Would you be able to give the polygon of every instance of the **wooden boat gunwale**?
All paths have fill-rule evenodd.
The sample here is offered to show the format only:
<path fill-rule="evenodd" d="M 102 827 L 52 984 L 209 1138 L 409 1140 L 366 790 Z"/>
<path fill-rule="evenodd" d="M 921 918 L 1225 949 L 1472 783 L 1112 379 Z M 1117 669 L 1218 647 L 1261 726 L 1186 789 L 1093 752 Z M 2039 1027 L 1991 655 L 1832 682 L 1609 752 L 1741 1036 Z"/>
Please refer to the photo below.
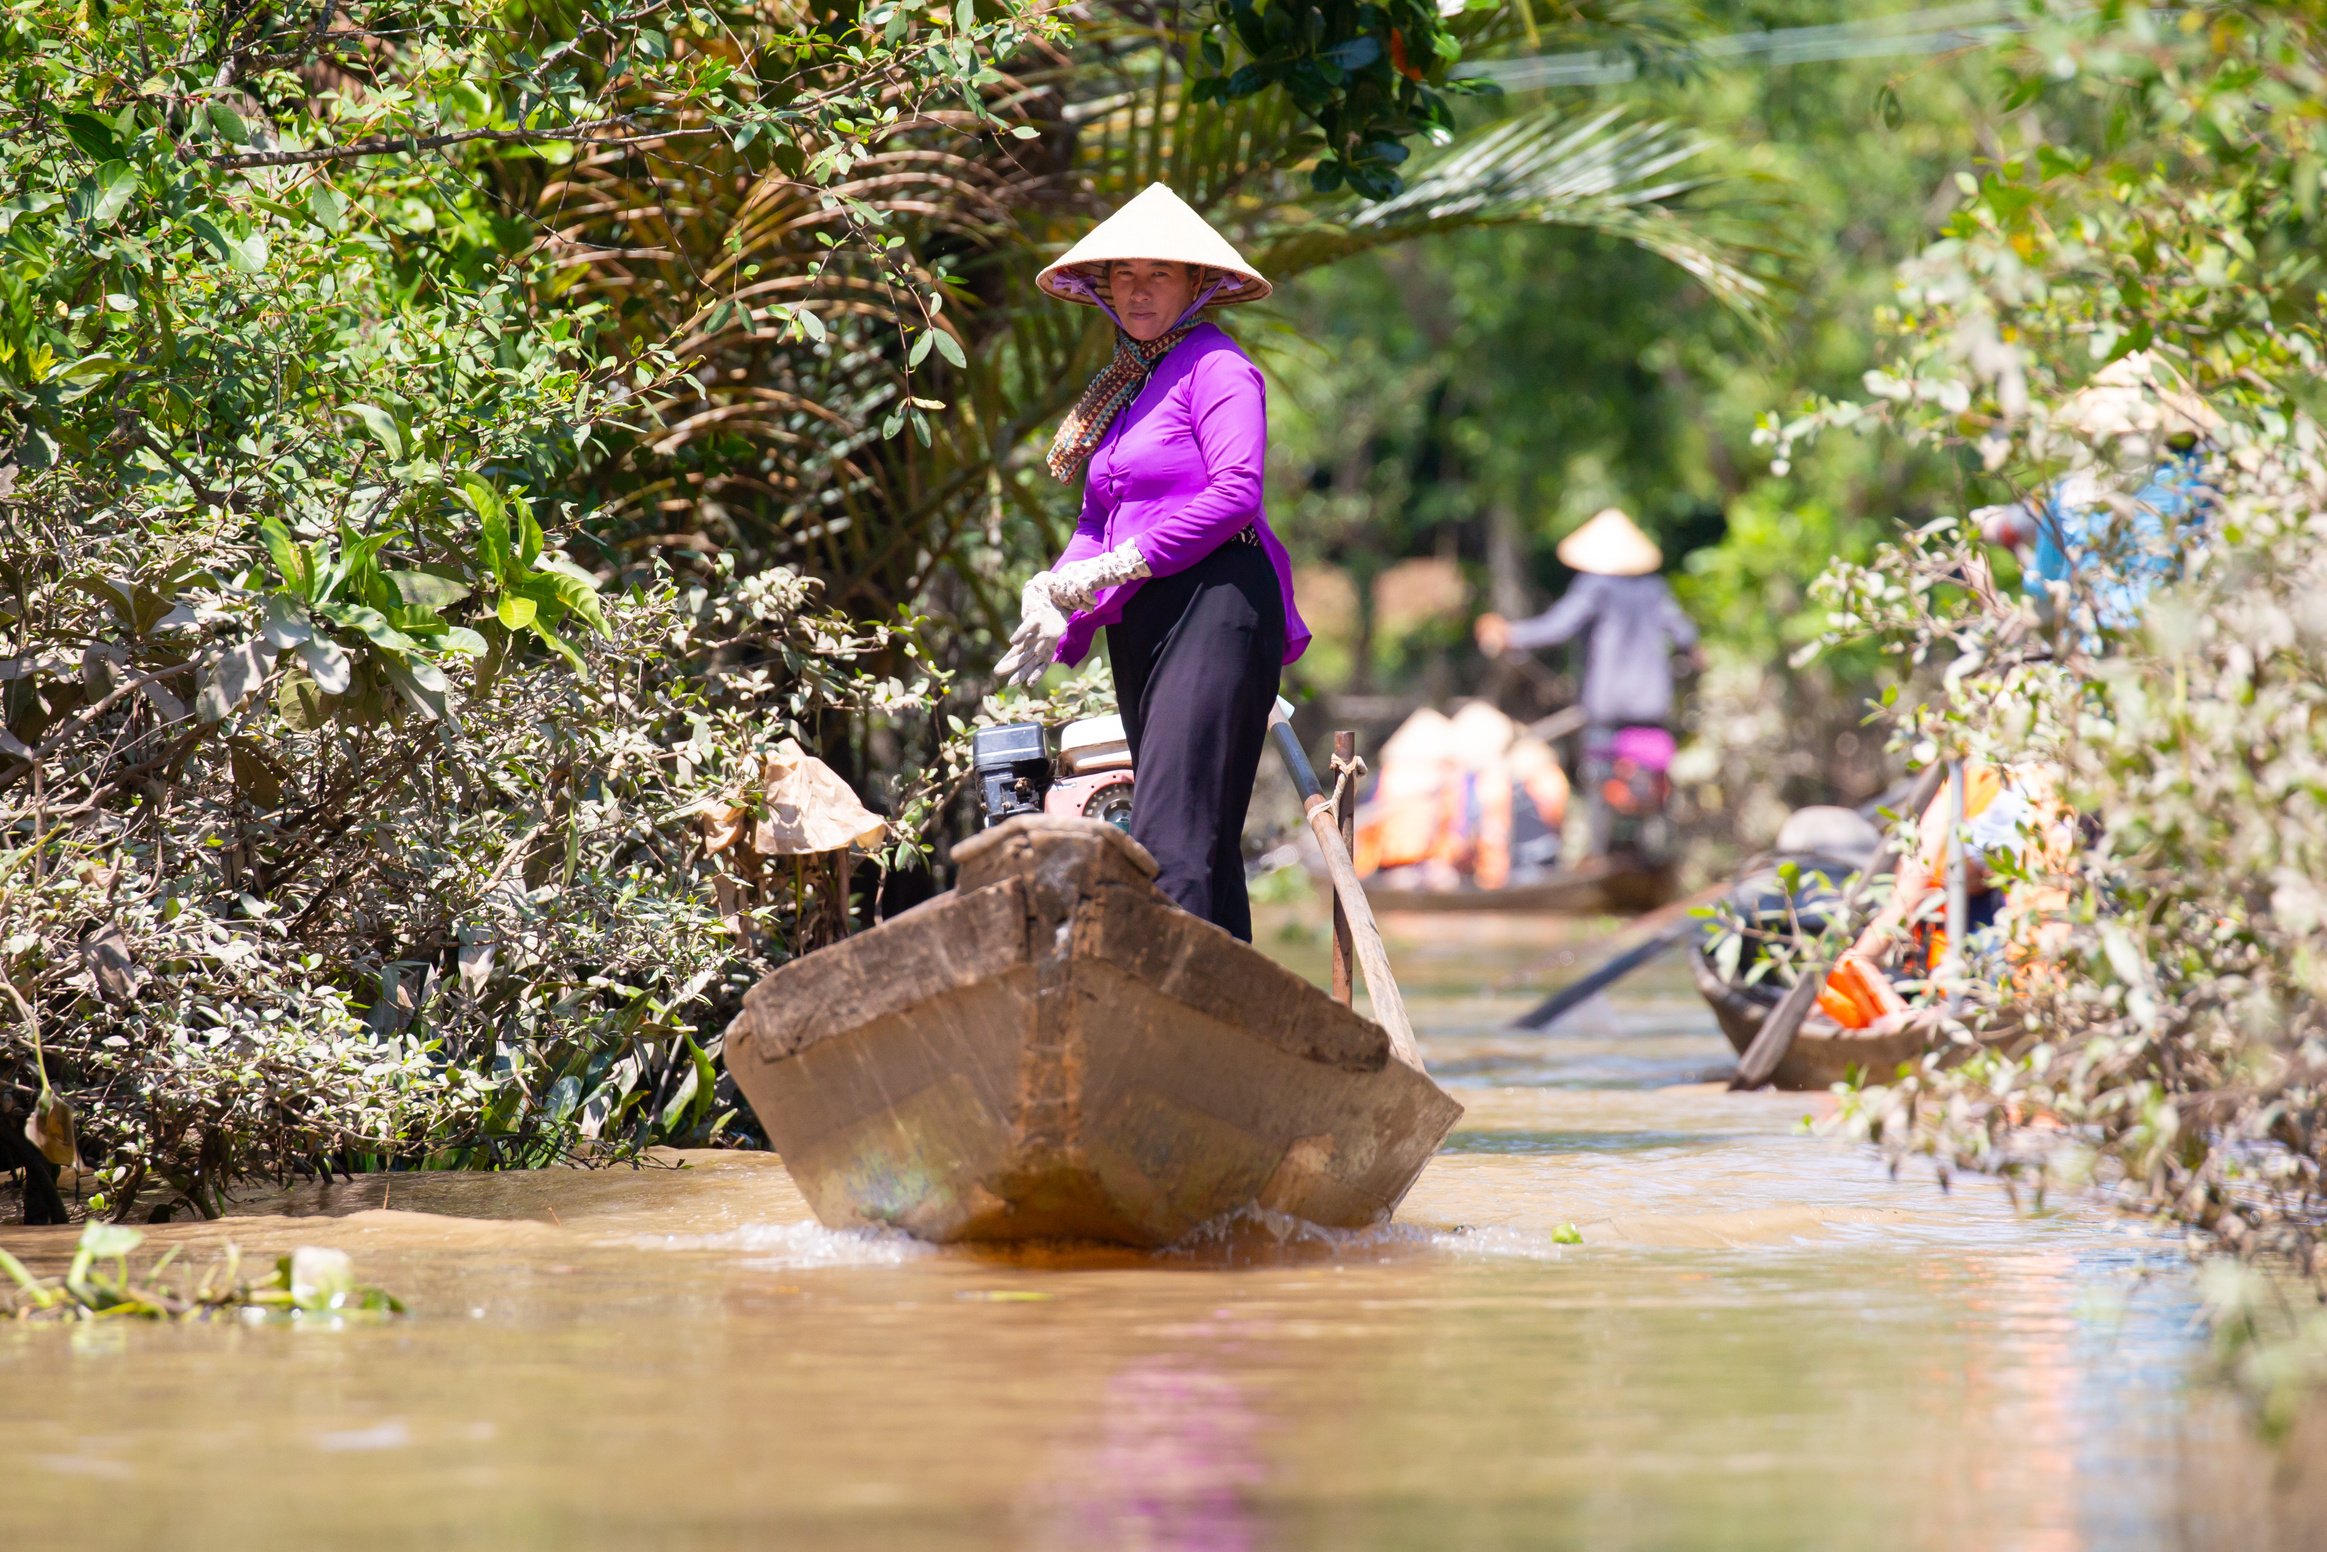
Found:
<path fill-rule="evenodd" d="M 1652 909 L 1674 898 L 1677 878 L 1670 867 L 1649 866 L 1630 857 L 1593 858 L 1573 869 L 1561 869 L 1527 883 L 1492 890 L 1476 888 L 1436 890 L 1382 883 L 1369 876 L 1365 881 L 1367 898 L 1377 911 L 1423 913 L 1493 912 L 1583 915 Z"/>
<path fill-rule="evenodd" d="M 1879 1034 L 1847 1029 L 1817 1011 L 1808 1015 L 1770 1081 L 1775 1088 L 1819 1091 L 1849 1079 L 1855 1068 L 1868 1082 L 1886 1082 L 1899 1066 L 1950 1046 L 1943 1015 L 1936 1010 L 1924 1010 L 1927 1016 L 1913 1020 L 1901 1028 Z M 1723 979 L 1701 942 L 1690 946 L 1689 961 L 1695 988 L 1710 1007 L 1723 1034 L 1741 1058 L 1775 1005 Z M 1972 1031 L 1978 1047 L 2007 1045 L 2021 1034 L 2016 1024 L 1989 1025 Z"/>

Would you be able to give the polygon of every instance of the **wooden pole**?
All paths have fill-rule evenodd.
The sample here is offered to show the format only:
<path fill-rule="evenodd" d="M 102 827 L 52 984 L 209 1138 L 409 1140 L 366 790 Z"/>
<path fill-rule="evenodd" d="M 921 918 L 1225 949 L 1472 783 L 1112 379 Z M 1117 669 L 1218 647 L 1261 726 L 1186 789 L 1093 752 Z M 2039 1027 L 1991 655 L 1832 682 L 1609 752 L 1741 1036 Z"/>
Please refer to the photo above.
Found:
<path fill-rule="evenodd" d="M 1346 781 L 1340 774 L 1355 757 L 1355 736 L 1352 730 L 1338 730 L 1332 735 L 1339 796 L 1336 806 L 1337 828 L 1345 851 L 1354 854 L 1356 792 L 1353 782 Z M 1353 939 L 1347 913 L 1336 893 L 1333 906 L 1332 985 L 1335 999 L 1347 1006 L 1354 1001 L 1353 967 Z"/>
<path fill-rule="evenodd" d="M 1317 777 L 1288 720 L 1290 707 L 1280 699 L 1270 721 L 1270 733 L 1302 798 L 1305 816 L 1324 856 L 1339 903 L 1345 908 L 1352 930 L 1355 957 L 1371 1001 L 1374 1017 L 1387 1033 L 1393 1057 L 1421 1072 L 1425 1070 L 1414 1034 L 1369 905 Z"/>
<path fill-rule="evenodd" d="M 1320 793 L 1304 801 L 1309 823 L 1321 846 L 1338 896 L 1350 909 L 1355 954 L 1369 995 L 1375 1019 L 1388 1034 L 1393 1056 L 1418 1070 L 1424 1069 L 1417 1043 L 1386 953 L 1349 855 L 1342 848 L 1329 805 Z"/>
<path fill-rule="evenodd" d="M 1949 811 L 1945 853 L 1945 950 L 1934 973 L 1948 1013 L 1952 1016 L 1960 1011 L 1960 992 L 1964 963 L 1964 940 L 1968 917 L 1968 877 L 1963 834 L 1966 817 L 1965 763 L 1959 756 L 1948 762 Z"/>

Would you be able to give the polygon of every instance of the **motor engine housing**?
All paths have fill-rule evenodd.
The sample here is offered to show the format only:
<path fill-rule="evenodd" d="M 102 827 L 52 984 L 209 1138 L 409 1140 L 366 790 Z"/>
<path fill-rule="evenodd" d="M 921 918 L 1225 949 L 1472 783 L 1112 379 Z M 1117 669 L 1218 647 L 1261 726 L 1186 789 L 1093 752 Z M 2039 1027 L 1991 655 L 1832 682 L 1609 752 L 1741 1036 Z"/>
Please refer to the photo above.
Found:
<path fill-rule="evenodd" d="M 1080 719 L 1061 728 L 1056 759 L 1052 758 L 1048 730 L 1039 723 L 1016 723 L 978 730 L 972 737 L 972 762 L 986 828 L 1021 814 L 1036 813 L 1095 818 L 1128 830 L 1134 783 L 1127 738 L 1119 716 Z"/>
<path fill-rule="evenodd" d="M 977 730 L 972 737 L 972 767 L 979 793 L 985 827 L 991 827 L 1015 816 L 1044 812 L 1044 800 L 1053 780 L 1047 728 L 1039 722 L 1004 724 Z"/>

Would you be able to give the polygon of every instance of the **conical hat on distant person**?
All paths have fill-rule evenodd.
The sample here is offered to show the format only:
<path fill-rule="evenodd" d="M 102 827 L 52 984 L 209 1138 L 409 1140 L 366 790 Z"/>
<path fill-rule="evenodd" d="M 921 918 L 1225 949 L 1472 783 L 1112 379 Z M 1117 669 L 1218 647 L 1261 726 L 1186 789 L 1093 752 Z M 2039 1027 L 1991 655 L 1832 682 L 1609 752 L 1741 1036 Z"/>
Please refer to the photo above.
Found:
<path fill-rule="evenodd" d="M 1850 808 L 1833 805 L 1812 805 L 1793 811 L 1780 827 L 1772 848 L 1781 857 L 1790 855 L 1832 859 L 1867 867 L 1882 842 L 1881 831 L 1868 819 Z"/>
<path fill-rule="evenodd" d="M 2057 418 L 2061 424 L 2094 440 L 2137 434 L 2159 433 L 2168 438 L 2185 435 L 2208 436 L 2224 424 L 2203 398 L 2163 376 L 2150 352 L 2136 351 L 2108 365 L 2063 404 Z"/>
<path fill-rule="evenodd" d="M 1560 543 L 1555 552 L 1560 561 L 1574 571 L 1611 576 L 1633 576 L 1654 573 L 1661 565 L 1661 550 L 1620 509 L 1611 506 L 1600 512 Z"/>
<path fill-rule="evenodd" d="M 1055 298 L 1096 306 L 1104 265 L 1121 260 L 1155 260 L 1181 262 L 1220 272 L 1222 283 L 1210 300 L 1218 305 L 1256 301 L 1269 295 L 1272 287 L 1218 232 L 1166 185 L 1155 182 L 1097 226 L 1062 257 L 1039 272 L 1038 285 Z"/>

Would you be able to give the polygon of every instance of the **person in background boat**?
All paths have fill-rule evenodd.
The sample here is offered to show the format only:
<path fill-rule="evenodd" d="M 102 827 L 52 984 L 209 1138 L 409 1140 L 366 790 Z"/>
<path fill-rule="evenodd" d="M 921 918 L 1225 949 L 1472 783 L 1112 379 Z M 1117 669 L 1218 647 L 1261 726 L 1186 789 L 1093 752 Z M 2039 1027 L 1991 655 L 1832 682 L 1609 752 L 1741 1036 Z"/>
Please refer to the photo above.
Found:
<path fill-rule="evenodd" d="M 2094 458 L 2031 501 L 1979 509 L 1972 514 L 1984 539 L 2022 553 L 2025 587 L 2056 620 L 2075 610 L 2093 651 L 2107 636 L 2138 628 L 2150 593 L 2179 574 L 2185 554 L 2204 537 L 2213 504 L 2205 466 L 2222 421 L 2201 398 L 2166 380 L 2148 353 L 2136 352 L 2112 363 L 2063 405 L 2058 422 L 2093 444 Z M 2066 890 L 2048 879 L 2064 872 L 2077 839 L 2075 820 L 2057 798 L 2057 772 L 2034 763 L 2003 771 L 1974 763 L 1966 769 L 1964 811 L 1969 933 L 2001 944 L 2024 963 L 2051 957 L 2065 933 Z M 1944 929 L 1934 925 L 1943 907 L 1950 791 L 1944 784 L 1919 821 L 1917 854 L 1901 867 L 1889 900 L 1837 962 L 1819 996 L 1819 1007 L 1845 1027 L 1862 1028 L 1903 1012 L 1907 1005 L 1880 966 L 1902 942 L 1920 942 L 1920 972 L 1933 975 L 1946 959 Z M 1994 888 L 1988 860 L 2007 852 L 2020 861 L 2021 882 Z M 2129 501 L 2111 496 L 2139 479 Z"/>
<path fill-rule="evenodd" d="M 1486 701 L 1464 703 L 1452 718 L 1428 706 L 1417 709 L 1382 746 L 1373 762 L 1377 780 L 1356 813 L 1353 858 L 1357 873 L 1396 890 L 1442 892 L 1474 888 L 1488 892 L 1537 882 L 1553 871 L 1558 859 L 1560 827 L 1567 809 L 1568 781 L 1551 748 Z"/>
<path fill-rule="evenodd" d="M 1672 733 L 1676 657 L 1697 661 L 1699 634 L 1658 573 L 1662 557 L 1658 547 L 1619 509 L 1609 506 L 1561 542 L 1555 554 L 1579 575 L 1549 611 L 1517 622 L 1492 612 L 1481 615 L 1473 627 L 1479 648 L 1488 656 L 1553 648 L 1582 639 L 1580 706 L 1586 718 L 1579 788 L 1582 795 L 1565 860 L 1569 866 L 1608 850 L 1613 813 L 1661 812 L 1674 745 Z"/>
<path fill-rule="evenodd" d="M 2065 931 L 2066 891 L 2051 881 L 2061 873 L 2077 841 L 2075 820 L 2058 798 L 2054 772 L 2039 763 L 2005 768 L 1970 761 L 1965 767 L 1964 845 L 1967 943 L 1956 964 L 1967 975 L 1983 960 L 1994 974 L 2015 974 L 2058 953 Z M 1866 1028 L 1907 1011 L 1907 1002 L 1880 965 L 1904 947 L 1911 980 L 1935 979 L 1950 957 L 1944 918 L 1951 795 L 1944 782 L 1918 820 L 1916 846 L 1900 865 L 1889 898 L 1838 959 L 1818 997 L 1819 1009 L 1845 1028 Z"/>
<path fill-rule="evenodd" d="M 2165 380 L 2152 356 L 2138 351 L 2110 364 L 2063 406 L 2059 423 L 2093 443 L 2097 460 L 2067 475 L 2031 501 L 1981 508 L 1972 514 L 1984 539 L 2022 554 L 2025 588 L 2057 616 L 2089 598 L 2089 626 L 2108 633 L 2136 628 L 2149 593 L 2179 574 L 2184 554 L 2202 538 L 2211 518 L 2212 493 L 2205 467 L 2221 421 L 2202 398 Z M 2111 499 L 2111 489 L 2133 483 L 2129 469 L 2141 477 L 2129 501 Z"/>
<path fill-rule="evenodd" d="M 1199 317 L 1207 306 L 1261 300 L 1271 285 L 1195 212 L 1160 182 L 1144 190 L 1038 276 L 1051 296 L 1101 309 L 1115 324 L 1113 356 L 1062 423 L 1047 462 L 1060 481 L 1084 480 L 1078 528 L 1059 559 L 1024 585 L 1021 622 L 996 672 L 1004 682 L 1030 686 L 1054 663 L 1079 664 L 1103 628 L 1136 779 L 1129 831 L 1158 862 L 1157 886 L 1175 903 L 1248 941 L 1252 936 L 1240 838 L 1283 666 L 1299 658 L 1311 637 L 1294 604 L 1290 561 L 1262 511 L 1268 423 L 1261 373 L 1225 331 Z"/>

